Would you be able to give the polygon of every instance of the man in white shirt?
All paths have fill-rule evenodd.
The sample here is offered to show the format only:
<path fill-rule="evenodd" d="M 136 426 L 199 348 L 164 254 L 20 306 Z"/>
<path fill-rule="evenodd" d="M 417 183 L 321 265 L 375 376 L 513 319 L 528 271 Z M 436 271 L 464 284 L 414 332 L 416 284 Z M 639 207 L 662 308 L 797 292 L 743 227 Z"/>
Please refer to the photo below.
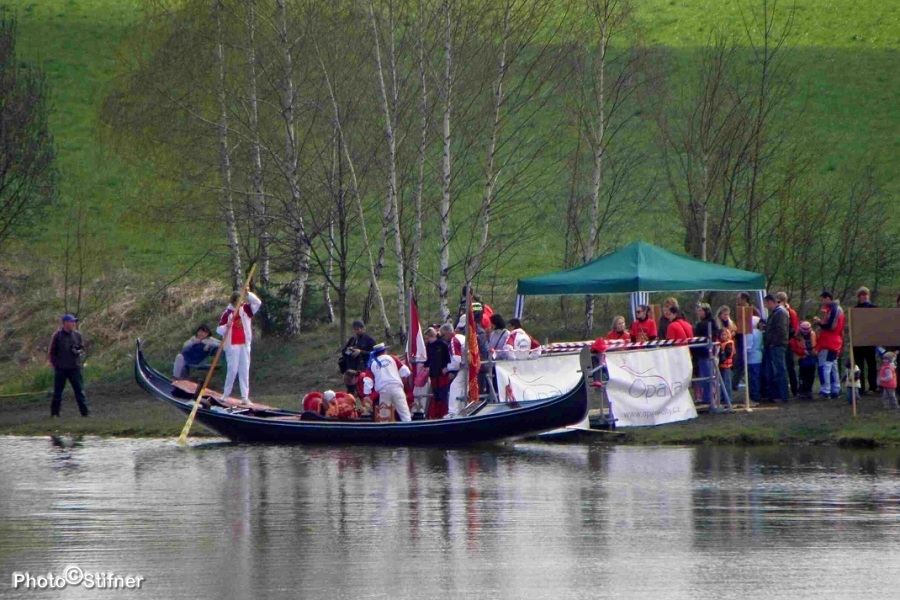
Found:
<path fill-rule="evenodd" d="M 404 390 L 404 380 L 412 375 L 410 369 L 394 356 L 386 354 L 386 346 L 382 343 L 378 343 L 371 352 L 371 357 L 368 368 L 363 377 L 363 391 L 365 399 L 371 399 L 370 395 L 374 389 L 379 395 L 379 400 L 382 405 L 394 406 L 400 421 L 407 422 L 411 421 L 411 415 Z"/>

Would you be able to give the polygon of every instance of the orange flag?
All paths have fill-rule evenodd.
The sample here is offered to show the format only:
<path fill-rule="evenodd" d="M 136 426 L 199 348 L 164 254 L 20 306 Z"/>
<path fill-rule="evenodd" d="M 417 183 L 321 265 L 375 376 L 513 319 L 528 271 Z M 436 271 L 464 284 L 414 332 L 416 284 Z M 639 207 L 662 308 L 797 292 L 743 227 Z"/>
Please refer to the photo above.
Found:
<path fill-rule="evenodd" d="M 466 340 L 468 355 L 468 402 L 478 402 L 479 396 L 478 375 L 480 368 L 480 358 L 474 314 L 472 308 L 472 297 L 470 293 L 467 302 L 467 311 Z"/>

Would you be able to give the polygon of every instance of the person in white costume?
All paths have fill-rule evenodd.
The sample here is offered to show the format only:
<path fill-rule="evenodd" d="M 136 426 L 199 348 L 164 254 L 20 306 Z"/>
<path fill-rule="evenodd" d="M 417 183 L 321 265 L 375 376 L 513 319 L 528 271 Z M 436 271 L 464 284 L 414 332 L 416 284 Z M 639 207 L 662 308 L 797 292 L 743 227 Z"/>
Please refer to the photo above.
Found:
<path fill-rule="evenodd" d="M 379 402 L 383 405 L 390 405 L 394 407 L 401 422 L 411 422 L 411 415 L 404 390 L 404 379 L 411 376 L 411 370 L 394 356 L 386 354 L 386 346 L 382 343 L 378 343 L 372 351 L 368 368 L 363 377 L 363 391 L 365 399 L 371 399 L 370 395 L 374 389 L 379 395 Z"/>
<path fill-rule="evenodd" d="M 253 293 L 247 290 L 246 301 L 239 309 L 239 318 L 235 320 L 229 333 L 228 325 L 238 307 L 241 294 L 236 292 L 232 295 L 230 304 L 222 314 L 216 331 L 223 339 L 224 346 L 223 351 L 226 355 L 227 365 L 225 384 L 223 390 L 223 397 L 228 398 L 233 388 L 235 379 L 238 378 L 240 387 L 242 404 L 249 404 L 249 379 L 252 333 L 252 318 L 262 305 L 262 301 Z"/>
<path fill-rule="evenodd" d="M 450 363 L 447 368 L 451 379 L 448 395 L 448 412 L 444 418 L 452 418 L 458 413 L 460 406 L 464 406 L 467 399 L 468 381 L 468 372 L 465 348 L 465 336 L 460 333 L 455 333 L 451 324 L 444 324 L 440 330 L 441 335 L 450 348 Z M 464 330 L 465 324 L 461 318 L 457 331 Z"/>

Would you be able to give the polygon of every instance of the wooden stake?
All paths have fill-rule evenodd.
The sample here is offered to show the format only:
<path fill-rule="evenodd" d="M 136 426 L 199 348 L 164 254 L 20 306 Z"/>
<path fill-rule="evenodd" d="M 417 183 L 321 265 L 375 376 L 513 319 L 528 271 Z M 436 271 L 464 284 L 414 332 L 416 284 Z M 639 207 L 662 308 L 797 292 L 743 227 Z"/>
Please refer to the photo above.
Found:
<path fill-rule="evenodd" d="M 854 380 L 855 374 L 855 360 L 853 350 L 853 332 L 852 319 L 853 309 L 849 307 L 847 312 L 848 316 L 849 341 L 850 349 L 850 365 L 847 377 L 848 384 L 851 388 L 852 406 L 852 413 L 853 417 L 857 417 L 857 392 L 856 381 Z"/>

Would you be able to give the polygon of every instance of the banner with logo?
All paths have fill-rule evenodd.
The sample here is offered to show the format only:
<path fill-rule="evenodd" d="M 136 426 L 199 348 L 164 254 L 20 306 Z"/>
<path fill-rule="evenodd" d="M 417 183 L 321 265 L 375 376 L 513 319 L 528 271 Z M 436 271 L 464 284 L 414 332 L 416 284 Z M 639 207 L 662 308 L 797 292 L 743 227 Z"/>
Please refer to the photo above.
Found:
<path fill-rule="evenodd" d="M 682 346 L 626 352 L 612 352 L 605 355 L 610 378 L 606 389 L 617 426 L 651 426 L 696 418 L 697 414 L 690 392 L 692 373 L 692 365 L 688 347 Z"/>
<path fill-rule="evenodd" d="M 583 376 L 580 370 L 579 355 L 550 356 L 526 360 L 498 361 L 495 365 L 500 401 L 508 401 L 537 400 L 560 395 L 575 388 Z"/>

